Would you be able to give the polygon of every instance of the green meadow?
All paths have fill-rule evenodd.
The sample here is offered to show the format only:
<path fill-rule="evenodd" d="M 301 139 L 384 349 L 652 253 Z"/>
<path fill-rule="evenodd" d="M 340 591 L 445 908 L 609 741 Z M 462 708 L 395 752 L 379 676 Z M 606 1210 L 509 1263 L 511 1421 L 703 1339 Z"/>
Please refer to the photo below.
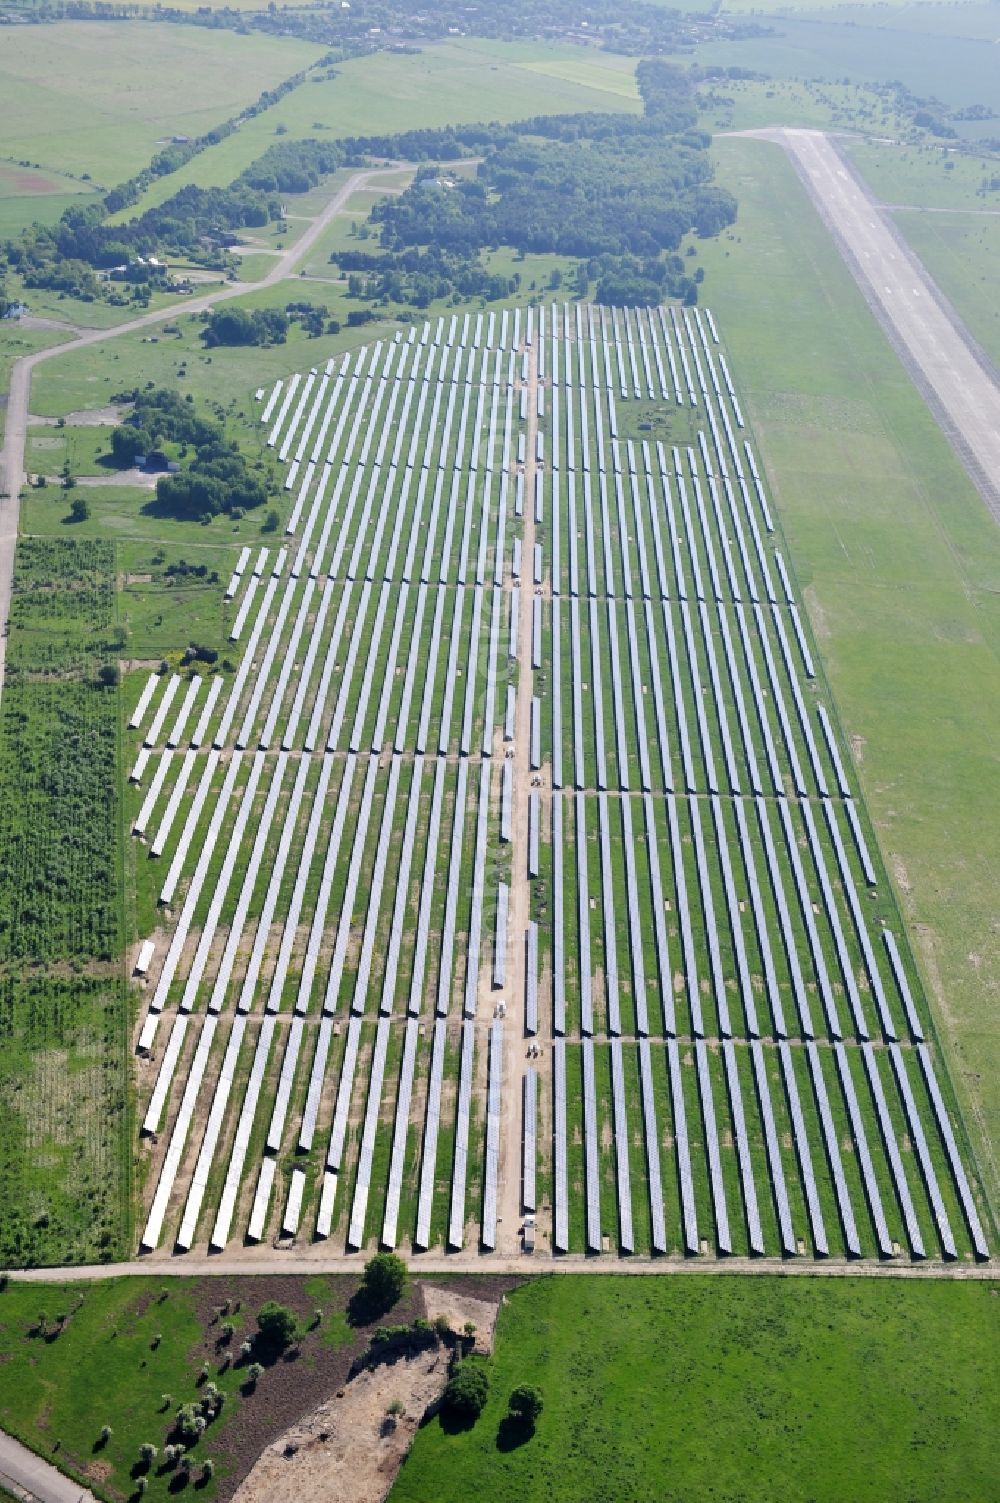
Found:
<path fill-rule="evenodd" d="M 918 1503 L 980 1503 L 996 1494 L 995 1433 L 1000 1414 L 997 1353 L 1000 1340 L 1000 1300 L 991 1284 L 729 1277 L 595 1278 L 559 1276 L 528 1284 L 511 1294 L 500 1311 L 487 1406 L 472 1429 L 456 1429 L 435 1418 L 421 1428 L 390 1496 L 391 1503 L 457 1503 L 475 1493 L 503 1503 L 544 1498 L 556 1503 L 699 1503 L 710 1498 L 765 1503 L 780 1497 L 791 1503 L 882 1503 L 891 1498 Z M 510 1393 L 523 1382 L 540 1387 L 545 1406 L 532 1436 L 503 1424 Z"/>
<path fill-rule="evenodd" d="M 160 141 L 179 134 L 194 137 L 218 125 L 257 99 L 258 95 L 316 60 L 322 49 L 299 41 L 177 25 L 78 21 L 6 28 L 0 53 L 0 93 L 4 115 L 3 151 L 6 157 L 62 173 L 87 174 L 101 186 L 112 187 L 148 165 Z"/>

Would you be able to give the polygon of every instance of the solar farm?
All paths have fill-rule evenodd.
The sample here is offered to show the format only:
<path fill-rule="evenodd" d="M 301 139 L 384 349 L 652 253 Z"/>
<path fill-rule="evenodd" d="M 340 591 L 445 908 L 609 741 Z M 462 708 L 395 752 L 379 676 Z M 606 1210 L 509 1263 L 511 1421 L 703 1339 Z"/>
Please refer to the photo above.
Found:
<path fill-rule="evenodd" d="M 520 1252 L 526 1215 L 536 1259 L 591 1254 L 596 1267 L 628 1256 L 915 1260 L 988 1258 L 969 1155 L 917 975 L 776 524 L 720 332 L 710 311 L 555 305 L 441 317 L 257 392 L 262 434 L 283 464 L 292 505 L 285 540 L 241 553 L 224 595 L 234 672 L 148 677 L 128 722 L 136 861 L 154 862 L 161 914 L 138 959 L 146 979 L 137 1044 L 147 1074 L 140 1122 L 153 1154 L 140 1245 L 148 1254 L 277 1244 L 339 1252 L 450 1252 L 459 1266 Z"/>

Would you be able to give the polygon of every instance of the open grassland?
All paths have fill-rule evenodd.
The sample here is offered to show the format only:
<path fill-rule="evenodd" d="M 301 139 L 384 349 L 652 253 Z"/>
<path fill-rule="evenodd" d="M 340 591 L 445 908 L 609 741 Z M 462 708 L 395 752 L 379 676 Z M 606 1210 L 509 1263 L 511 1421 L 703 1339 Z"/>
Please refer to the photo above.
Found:
<path fill-rule="evenodd" d="M 40 172 L 11 163 L 0 162 L 0 238 L 15 235 L 34 220 L 46 224 L 54 223 L 67 208 L 92 196 L 94 191 L 88 185 L 51 172 Z"/>
<path fill-rule="evenodd" d="M 695 51 L 699 63 L 746 67 L 780 79 L 804 79 L 845 80 L 864 86 L 898 78 L 917 96 L 939 98 L 952 108 L 979 103 L 1000 108 L 1000 76 L 994 51 L 975 38 L 960 36 L 927 36 L 866 25 L 781 15 L 772 18 L 773 35 L 736 41 L 713 41 L 700 45 Z M 991 134 L 989 122 L 976 128 L 980 133 Z"/>
<path fill-rule="evenodd" d="M 65 337 L 59 330 L 43 329 L 29 329 L 14 321 L 0 321 L 0 395 L 6 396 L 9 384 L 11 368 L 16 361 L 37 350 L 64 342 Z M 3 436 L 6 414 L 6 401 L 0 404 L 0 440 Z"/>
<path fill-rule="evenodd" d="M 388 325 L 377 323 L 317 339 L 308 339 L 297 324 L 290 327 L 287 344 L 253 349 L 251 368 L 246 347 L 218 347 L 206 353 L 200 335 L 203 325 L 198 315 L 186 315 L 177 322 L 175 334 L 162 330 L 153 336 L 129 335 L 68 354 L 38 368 L 32 384 L 32 412 L 55 417 L 81 409 L 105 406 L 116 393 L 151 380 L 158 385 L 174 385 L 180 375 L 183 391 L 230 406 L 232 402 L 248 414 L 250 393 L 258 383 L 267 386 L 294 369 L 324 362 L 332 355 L 384 336 Z M 338 290 L 292 280 L 279 284 L 262 294 L 239 299 L 235 306 L 284 306 L 288 301 L 303 297 L 335 307 Z"/>
<path fill-rule="evenodd" d="M 237 113 L 266 90 L 317 59 L 321 49 L 298 41 L 197 28 L 106 22 L 70 22 L 6 28 L 0 66 L 4 153 L 56 171 L 88 174 L 108 188 L 148 165 L 161 139 L 180 134 L 195 137 Z"/>
<path fill-rule="evenodd" d="M 464 38 L 423 47 L 418 56 L 381 52 L 338 64 L 333 79 L 315 77 L 288 94 L 275 107 L 245 124 L 238 132 L 196 157 L 182 171 L 153 185 L 129 214 L 134 214 L 165 200 L 184 183 L 218 187 L 230 183 L 272 144 L 277 126 L 285 127 L 286 140 L 328 134 L 333 138 L 396 132 L 483 120 L 511 121 L 542 113 L 568 113 L 591 110 L 640 112 L 634 78 L 635 58 L 615 55 L 580 55 L 579 49 L 568 46 L 488 41 Z M 551 71 L 562 64 L 568 70 L 565 77 Z"/>
<path fill-rule="evenodd" d="M 897 115 L 891 99 L 875 90 L 837 83 L 804 83 L 795 79 L 721 79 L 704 84 L 700 91 L 702 128 L 713 132 L 755 129 L 776 125 L 894 133 L 902 128 L 903 123 Z"/>
<path fill-rule="evenodd" d="M 717 1278 L 635 1279 L 559 1277 L 527 1285 L 511 1294 L 500 1312 L 487 1405 L 474 1429 L 448 1431 L 437 1419 L 421 1429 L 391 1495 L 392 1503 L 450 1503 L 478 1492 L 501 1503 L 526 1498 L 652 1503 L 730 1498 L 826 1503 L 906 1497 L 916 1503 L 979 1503 L 995 1491 L 993 1436 L 999 1415 L 997 1373 L 1000 1303 L 990 1285 L 909 1285 L 887 1282 Z M 545 1406 L 533 1437 L 503 1426 L 508 1396 L 522 1382 L 540 1386 Z"/>
<path fill-rule="evenodd" d="M 936 146 L 905 146 L 894 143 L 856 140 L 843 143 L 845 151 L 875 197 L 885 205 L 958 210 L 1000 209 L 1000 192 L 989 186 L 991 180 L 1000 174 L 1000 162 L 992 156 L 963 156 Z"/>
<path fill-rule="evenodd" d="M 879 838 L 905 914 L 991 1193 L 997 1196 L 996 1144 L 1000 1130 L 996 1001 L 1000 987 L 1000 943 L 993 899 L 1000 834 L 1000 769 L 994 735 L 1000 701 L 1000 614 L 996 605 L 1000 566 L 1000 535 L 873 320 L 780 149 L 758 142 L 719 141 L 716 152 L 720 180 L 741 198 L 738 230 L 703 250 L 712 298 L 741 371 L 789 544 Z"/>
<path fill-rule="evenodd" d="M 204 1398 L 206 1377 L 225 1396 L 220 1412 L 191 1451 L 192 1470 L 189 1494 L 228 1497 L 265 1443 L 345 1381 L 349 1359 L 362 1349 L 367 1332 L 356 1333 L 346 1324 L 345 1309 L 355 1281 L 339 1279 L 158 1280 L 152 1276 L 76 1285 L 9 1284 L 0 1297 L 0 1424 L 104 1498 L 115 1501 L 134 1496 L 138 1477 L 148 1477 L 148 1499 L 168 1499 L 186 1486 L 179 1473 L 165 1465 L 163 1449 L 171 1438 L 178 1407 Z M 257 1385 L 250 1383 L 239 1346 L 257 1333 L 256 1313 L 265 1301 L 276 1298 L 294 1312 L 300 1333 L 295 1360 L 269 1359 Z M 148 1469 L 139 1463 L 139 1447 L 149 1442 L 160 1452 Z M 216 1468 L 213 1479 L 200 1479 L 201 1464 L 210 1456 Z M 106 1442 L 99 1440 L 104 1424 L 112 1431 Z"/>

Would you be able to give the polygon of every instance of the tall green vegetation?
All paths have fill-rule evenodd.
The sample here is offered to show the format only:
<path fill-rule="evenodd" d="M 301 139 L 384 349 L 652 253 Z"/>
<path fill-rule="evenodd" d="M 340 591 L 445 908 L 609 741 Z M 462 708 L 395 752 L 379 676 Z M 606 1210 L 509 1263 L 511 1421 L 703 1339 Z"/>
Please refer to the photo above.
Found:
<path fill-rule="evenodd" d="M 130 1192 L 128 1096 L 125 1049 L 129 1023 L 123 982 L 113 963 L 122 948 L 117 656 L 124 640 L 115 623 L 115 552 L 112 544 L 94 541 L 25 539 L 17 552 L 6 677 L 0 708 L 0 1205 L 0 1264 L 81 1260 L 120 1256 L 126 1239 Z"/>
<path fill-rule="evenodd" d="M 475 261 L 481 252 L 504 243 L 523 253 L 554 253 L 587 259 L 589 274 L 599 279 L 599 300 L 614 303 L 654 303 L 669 295 L 695 302 L 697 281 L 676 251 L 689 230 L 708 238 L 735 221 L 736 202 L 730 193 L 712 185 L 707 135 L 696 129 L 697 110 L 690 77 L 660 60 L 640 63 L 636 74 L 645 109 L 641 117 L 594 114 L 529 120 L 498 133 L 474 180 L 449 183 L 423 175 L 403 195 L 377 204 L 371 218 L 381 229 L 382 248 L 393 257 L 387 266 L 365 253 L 343 252 L 336 257 L 343 268 L 356 271 L 450 273 L 445 257 L 459 265 Z M 422 247 L 426 266 L 415 265 L 411 253 Z"/>

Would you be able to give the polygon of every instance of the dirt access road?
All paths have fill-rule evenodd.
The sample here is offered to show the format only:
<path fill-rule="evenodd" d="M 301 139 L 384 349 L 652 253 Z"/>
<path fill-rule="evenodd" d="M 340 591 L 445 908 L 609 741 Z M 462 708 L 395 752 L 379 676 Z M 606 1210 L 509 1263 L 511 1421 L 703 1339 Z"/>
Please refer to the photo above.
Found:
<path fill-rule="evenodd" d="M 830 136 L 823 132 L 800 129 L 766 129 L 735 133 L 778 143 L 789 153 L 862 292 L 996 520 L 1000 523 L 1000 375 L 963 323 Z"/>
<path fill-rule="evenodd" d="M 0 626 L 9 620 L 15 546 L 18 530 L 20 490 L 24 482 L 24 456 L 28 425 L 30 389 L 33 372 L 39 364 L 88 345 L 101 344 L 178 317 L 203 311 L 221 302 L 253 293 L 290 277 L 353 194 L 390 173 L 395 174 L 412 164 L 394 163 L 388 166 L 355 172 L 338 188 L 322 211 L 294 245 L 276 255 L 274 264 L 262 280 L 252 283 L 240 283 L 183 301 L 106 329 L 86 329 L 70 325 L 60 326 L 73 336 L 68 342 L 25 356 L 13 365 L 9 388 L 4 447 L 0 452 Z M 2 690 L 6 643 L 6 629 L 0 635 L 0 694 Z"/>
<path fill-rule="evenodd" d="M 969 1280 L 998 1281 L 997 1261 L 914 1264 L 858 1260 L 818 1263 L 808 1259 L 751 1258 L 647 1257 L 621 1258 L 577 1255 L 554 1257 L 484 1255 L 476 1253 L 417 1255 L 407 1261 L 412 1277 L 433 1279 L 443 1274 L 499 1275 L 514 1274 L 527 1278 L 566 1274 L 606 1274 L 618 1276 L 729 1275 L 735 1273 L 774 1277 L 863 1277 L 917 1280 Z M 8 1270 L 10 1278 L 39 1284 L 101 1281 L 121 1277 L 182 1277 L 345 1274 L 359 1277 L 365 1260 L 364 1255 L 329 1254 L 320 1243 L 308 1249 L 279 1252 L 263 1245 L 248 1255 L 159 1255 L 111 1264 Z"/>

